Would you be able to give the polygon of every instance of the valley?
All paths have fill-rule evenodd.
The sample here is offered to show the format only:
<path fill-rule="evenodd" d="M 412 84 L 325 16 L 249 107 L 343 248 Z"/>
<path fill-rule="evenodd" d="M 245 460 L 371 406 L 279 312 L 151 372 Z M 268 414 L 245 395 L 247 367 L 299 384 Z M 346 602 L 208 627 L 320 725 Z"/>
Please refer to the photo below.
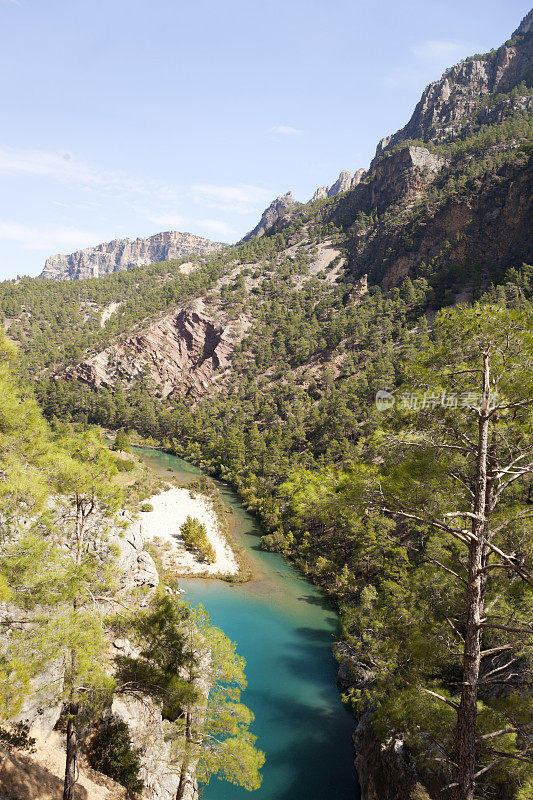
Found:
<path fill-rule="evenodd" d="M 83 615 L 100 659 L 113 640 L 121 642 L 113 670 L 88 674 L 90 704 L 65 668 L 56 723 L 63 736 L 104 737 L 123 693 L 135 687 L 135 704 L 151 703 L 162 762 L 142 734 L 142 712 L 125 713 L 124 760 L 144 759 L 144 788 L 128 774 L 129 788 L 157 800 L 230 800 L 251 789 L 263 800 L 529 800 L 533 789 L 531 703 L 533 653 L 532 406 L 533 234 L 532 137 L 533 14 L 531 10 L 506 42 L 490 52 L 468 56 L 426 87 L 407 125 L 379 142 L 368 169 L 346 170 L 304 204 L 288 192 L 277 197 L 241 241 L 230 245 L 172 231 L 133 241 L 122 239 L 47 260 L 43 275 L 0 282 L 1 355 L 0 464 L 0 600 L 9 634 L 0 658 L 0 709 L 10 725 L 25 698 L 51 655 L 31 632 L 42 615 L 57 652 L 70 654 L 73 675 L 85 663 L 76 636 L 64 643 L 55 620 Z M 131 504 L 152 582 L 116 589 L 108 533 Z M 62 523 L 50 519 L 58 495 L 65 507 Z M 52 577 L 52 596 L 45 587 L 39 552 Z M 85 516 L 99 515 L 81 538 Z M 31 555 L 16 550 L 22 536 Z M 36 657 L 25 665 L 24 647 Z M 149 466 L 150 481 L 135 459 Z M 29 600 L 34 584 L 39 604 Z M 153 643 L 159 630 L 165 647 Z"/>

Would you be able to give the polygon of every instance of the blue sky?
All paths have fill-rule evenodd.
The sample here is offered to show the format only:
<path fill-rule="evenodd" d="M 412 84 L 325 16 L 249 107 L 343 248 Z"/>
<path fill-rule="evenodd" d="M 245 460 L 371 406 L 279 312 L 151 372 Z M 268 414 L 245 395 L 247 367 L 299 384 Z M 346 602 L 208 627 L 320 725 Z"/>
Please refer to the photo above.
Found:
<path fill-rule="evenodd" d="M 527 11 L 530 3 L 517 0 L 429 0 L 360 2 L 356 0 L 131 0 L 0 0 L 1 127 L 0 132 L 0 278 L 39 273 L 48 254 L 71 251 L 114 238 L 145 236 L 164 230 L 185 230 L 220 241 L 235 241 L 254 226 L 262 210 L 274 197 L 291 189 L 299 200 L 308 200 L 317 186 L 333 183 L 340 170 L 367 167 L 379 139 L 405 124 L 425 85 L 462 57 L 496 47 L 509 37 Z"/>

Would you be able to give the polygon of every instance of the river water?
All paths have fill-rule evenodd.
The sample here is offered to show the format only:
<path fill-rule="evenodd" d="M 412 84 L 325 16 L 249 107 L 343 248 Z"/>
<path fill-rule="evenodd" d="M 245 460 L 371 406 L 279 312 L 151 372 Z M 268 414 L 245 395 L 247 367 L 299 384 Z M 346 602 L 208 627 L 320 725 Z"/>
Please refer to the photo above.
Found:
<path fill-rule="evenodd" d="M 335 681 L 336 664 L 331 652 L 331 646 L 338 631 L 338 619 L 332 608 L 316 588 L 305 580 L 279 555 L 262 551 L 259 547 L 260 528 L 255 518 L 242 507 L 238 497 L 228 485 L 216 483 L 226 507 L 233 512 L 229 517 L 233 541 L 244 548 L 255 578 L 246 584 L 232 584 L 216 580 L 191 579 L 179 580 L 188 601 L 195 605 L 201 603 L 208 611 L 213 622 L 237 643 L 237 652 L 246 659 L 247 688 L 241 699 L 256 714 L 252 729 L 258 739 L 257 744 L 266 754 L 262 787 L 252 793 L 213 778 L 204 791 L 202 800 L 354 800 L 359 797 L 351 740 L 355 724 L 354 718 L 342 705 Z M 159 477 L 175 477 L 183 484 L 194 480 L 202 471 L 179 458 L 159 451 L 135 448 Z"/>

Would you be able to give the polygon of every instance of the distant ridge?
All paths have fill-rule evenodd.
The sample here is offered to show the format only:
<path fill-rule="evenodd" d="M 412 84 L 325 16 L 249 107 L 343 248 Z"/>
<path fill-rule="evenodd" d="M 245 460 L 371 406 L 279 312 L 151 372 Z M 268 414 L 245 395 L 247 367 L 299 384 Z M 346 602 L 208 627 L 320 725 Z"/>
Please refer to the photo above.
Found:
<path fill-rule="evenodd" d="M 72 280 L 98 277 L 135 266 L 141 266 L 156 262 L 182 258 L 189 255 L 202 255 L 218 251 L 225 247 L 223 243 L 215 242 L 187 233 L 172 231 L 165 231 L 147 238 L 127 239 L 116 239 L 96 246 L 83 249 L 67 255 L 58 254 L 49 257 L 46 261 L 41 277 L 56 280 Z"/>

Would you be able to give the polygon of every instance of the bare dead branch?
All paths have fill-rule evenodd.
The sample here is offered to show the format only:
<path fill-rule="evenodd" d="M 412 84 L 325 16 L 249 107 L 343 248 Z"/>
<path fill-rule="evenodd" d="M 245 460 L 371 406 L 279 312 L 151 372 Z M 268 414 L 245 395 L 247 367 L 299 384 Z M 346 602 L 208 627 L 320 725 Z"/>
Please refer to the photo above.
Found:
<path fill-rule="evenodd" d="M 491 763 L 474 774 L 474 780 L 478 778 L 487 772 L 495 766 L 505 760 L 504 758 L 500 758 L 496 759 Z"/>
<path fill-rule="evenodd" d="M 423 692 L 432 696 L 440 700 L 451 707 L 456 711 L 458 710 L 459 706 L 458 704 L 450 700 L 439 694 L 420 686 L 419 689 Z"/>
<path fill-rule="evenodd" d="M 514 645 L 503 645 L 501 646 L 492 648 L 487 650 L 481 651 L 480 656 L 482 658 L 500 652 L 514 649 Z"/>
<path fill-rule="evenodd" d="M 476 741 L 481 741 L 496 737 L 508 733 L 513 733 L 518 731 L 514 728 L 504 728 L 499 730 L 477 737 Z"/>

